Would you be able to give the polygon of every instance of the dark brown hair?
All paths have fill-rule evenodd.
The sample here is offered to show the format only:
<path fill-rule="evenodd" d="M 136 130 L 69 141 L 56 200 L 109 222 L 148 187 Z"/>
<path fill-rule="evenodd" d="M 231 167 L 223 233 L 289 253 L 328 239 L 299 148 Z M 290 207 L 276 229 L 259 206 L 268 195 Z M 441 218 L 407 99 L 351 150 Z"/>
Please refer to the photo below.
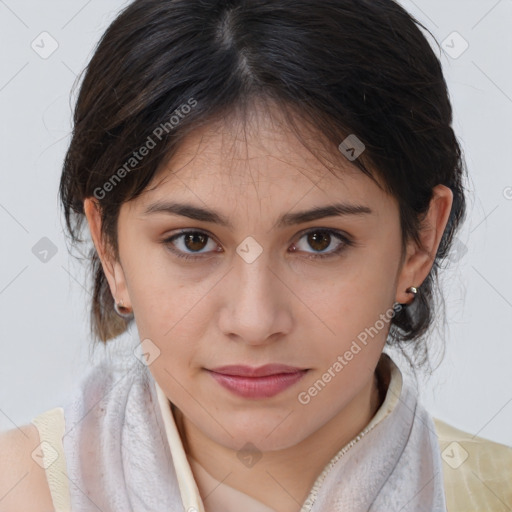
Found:
<path fill-rule="evenodd" d="M 101 205 L 102 235 L 117 258 L 117 222 L 120 206 L 141 194 L 155 175 L 158 166 L 175 152 L 184 136 L 198 126 L 234 113 L 244 118 L 256 99 L 283 111 L 298 134 L 306 125 L 319 136 L 327 155 L 343 157 L 337 147 L 348 136 L 354 133 L 367 149 L 352 163 L 373 179 L 378 178 L 399 203 L 403 243 L 411 238 L 419 243 L 418 231 L 436 185 L 443 184 L 452 190 L 454 198 L 449 220 L 431 269 L 412 305 L 402 308 L 392 319 L 388 343 L 402 345 L 409 341 L 419 351 L 434 316 L 434 287 L 440 262 L 447 256 L 454 235 L 466 212 L 463 186 L 464 162 L 452 125 L 452 110 L 440 63 L 422 30 L 428 30 L 392 0 L 136 0 L 125 8 L 104 33 L 84 74 L 74 112 L 74 133 L 64 163 L 59 192 L 72 244 L 79 242 L 84 216 L 83 199 L 95 196 Z M 91 331 L 96 340 L 105 342 L 126 330 L 128 323 L 114 312 L 112 296 L 94 246 L 89 252 L 94 288 L 91 311 Z M 150 149 L 142 158 L 138 150 L 143 147 Z"/>

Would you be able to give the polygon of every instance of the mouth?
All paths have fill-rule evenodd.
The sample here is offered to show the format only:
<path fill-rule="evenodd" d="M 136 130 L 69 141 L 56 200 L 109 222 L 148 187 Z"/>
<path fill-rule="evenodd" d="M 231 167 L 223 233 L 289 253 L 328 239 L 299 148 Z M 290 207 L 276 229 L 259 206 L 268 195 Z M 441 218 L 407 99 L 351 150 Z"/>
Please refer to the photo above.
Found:
<path fill-rule="evenodd" d="M 215 368 L 211 370 L 207 370 L 216 382 L 229 391 L 234 394 L 241 397 L 254 399 L 269 398 L 278 394 L 290 387 L 299 381 L 310 370 L 279 364 L 270 364 L 259 367 L 252 367 L 240 365 L 232 365 Z"/>

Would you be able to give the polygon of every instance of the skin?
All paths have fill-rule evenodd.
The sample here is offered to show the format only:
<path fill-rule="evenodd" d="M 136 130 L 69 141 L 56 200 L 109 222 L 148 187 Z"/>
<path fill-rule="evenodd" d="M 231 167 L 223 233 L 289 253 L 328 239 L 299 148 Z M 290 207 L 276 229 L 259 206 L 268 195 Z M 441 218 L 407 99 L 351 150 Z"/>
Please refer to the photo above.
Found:
<path fill-rule="evenodd" d="M 100 238 L 101 221 L 94 198 L 85 199 L 84 206 L 91 233 L 114 297 L 133 309 L 141 340 L 149 338 L 161 352 L 149 367 L 156 381 L 176 408 L 177 423 L 187 454 L 200 463 L 213 477 L 281 512 L 298 512 L 315 480 L 332 456 L 366 426 L 381 404 L 374 372 L 389 332 L 389 322 L 308 404 L 299 403 L 298 394 L 309 389 L 350 347 L 353 340 L 397 302 L 410 303 L 413 296 L 405 290 L 410 286 L 420 286 L 430 269 L 452 206 L 452 193 L 446 186 L 437 185 L 421 234 L 423 249 L 410 242 L 402 261 L 398 202 L 345 159 L 335 177 L 296 139 L 278 113 L 271 117 L 256 110 L 247 126 L 232 118 L 199 128 L 188 135 L 174 156 L 162 166 L 145 193 L 121 207 L 118 228 L 120 259 L 115 262 Z M 220 386 L 205 369 L 228 364 L 259 365 L 274 362 L 310 369 L 300 381 L 274 397 L 262 399 L 239 398 Z M 144 216 L 144 208 L 160 199 L 190 203 L 219 212 L 233 224 L 232 228 L 162 212 Z M 334 216 L 279 228 L 276 221 L 281 215 L 339 202 L 366 205 L 372 214 Z M 306 236 L 320 229 L 336 229 L 353 241 L 337 255 L 333 253 L 343 242 L 331 235 L 323 247 Z M 248 264 L 235 250 L 250 235 L 264 250 L 254 262 Z M 162 241 L 182 229 L 198 229 L 212 237 L 187 244 L 184 236 L 165 245 Z M 263 455 L 251 468 L 243 465 L 236 453 L 250 441 Z M 189 255 L 200 254 L 196 260 L 184 260 L 172 254 L 170 247 Z M 330 252 L 331 258 L 310 258 Z"/>

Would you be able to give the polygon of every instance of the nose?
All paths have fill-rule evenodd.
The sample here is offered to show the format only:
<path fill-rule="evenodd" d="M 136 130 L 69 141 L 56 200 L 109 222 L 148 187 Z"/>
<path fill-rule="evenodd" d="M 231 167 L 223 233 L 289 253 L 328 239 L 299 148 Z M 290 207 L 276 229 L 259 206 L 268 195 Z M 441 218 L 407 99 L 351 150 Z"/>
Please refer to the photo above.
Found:
<path fill-rule="evenodd" d="M 232 339 L 236 339 L 251 345 L 262 345 L 274 342 L 291 332 L 293 325 L 290 292 L 272 268 L 264 250 L 261 255 L 254 261 L 249 263 L 240 257 L 236 256 L 233 269 L 229 272 L 223 293 L 223 306 L 219 319 L 221 332 Z"/>

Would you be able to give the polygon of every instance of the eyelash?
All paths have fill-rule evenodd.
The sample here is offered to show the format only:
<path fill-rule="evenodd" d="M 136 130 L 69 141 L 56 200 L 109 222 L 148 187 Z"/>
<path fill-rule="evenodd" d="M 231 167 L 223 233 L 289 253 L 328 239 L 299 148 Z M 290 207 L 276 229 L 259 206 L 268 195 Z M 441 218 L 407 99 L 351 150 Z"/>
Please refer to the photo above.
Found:
<path fill-rule="evenodd" d="M 334 250 L 328 253 L 314 253 L 304 258 L 316 260 L 335 257 L 341 253 L 348 247 L 355 245 L 353 241 L 345 235 L 338 231 L 327 228 L 314 228 L 301 234 L 299 240 L 311 233 L 324 233 L 335 237 L 342 243 Z M 215 239 L 206 232 L 198 230 L 183 230 L 179 233 L 162 240 L 162 242 L 176 256 L 185 260 L 198 260 L 203 258 L 205 256 L 198 255 L 192 256 L 189 254 L 183 253 L 172 248 L 172 241 L 189 234 L 200 234 L 204 235 L 209 239 L 213 240 Z"/>

